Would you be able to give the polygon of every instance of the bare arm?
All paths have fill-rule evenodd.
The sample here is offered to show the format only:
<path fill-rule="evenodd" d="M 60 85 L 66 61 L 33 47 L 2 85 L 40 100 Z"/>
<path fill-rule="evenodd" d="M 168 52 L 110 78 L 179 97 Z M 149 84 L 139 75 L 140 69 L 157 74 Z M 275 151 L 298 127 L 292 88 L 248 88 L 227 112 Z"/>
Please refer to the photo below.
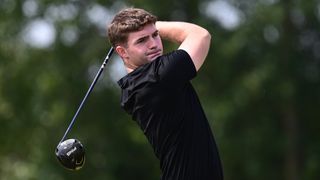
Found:
<path fill-rule="evenodd" d="M 157 21 L 156 26 L 160 33 L 160 37 L 167 40 L 180 44 L 178 49 L 182 49 L 186 51 L 190 56 L 195 66 L 197 71 L 199 70 L 203 63 L 208 53 L 210 45 L 211 40 L 211 36 L 209 32 L 205 29 L 197 25 L 189 23 L 183 22 L 173 22 Z"/>

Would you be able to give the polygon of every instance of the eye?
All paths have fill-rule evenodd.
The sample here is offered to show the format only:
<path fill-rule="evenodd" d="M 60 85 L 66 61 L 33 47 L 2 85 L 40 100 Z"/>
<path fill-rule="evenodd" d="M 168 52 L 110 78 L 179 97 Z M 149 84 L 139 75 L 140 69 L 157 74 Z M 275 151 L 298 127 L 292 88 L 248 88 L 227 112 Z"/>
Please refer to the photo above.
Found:
<path fill-rule="evenodd" d="M 146 38 L 141 38 L 136 41 L 137 44 L 142 43 L 146 41 Z"/>

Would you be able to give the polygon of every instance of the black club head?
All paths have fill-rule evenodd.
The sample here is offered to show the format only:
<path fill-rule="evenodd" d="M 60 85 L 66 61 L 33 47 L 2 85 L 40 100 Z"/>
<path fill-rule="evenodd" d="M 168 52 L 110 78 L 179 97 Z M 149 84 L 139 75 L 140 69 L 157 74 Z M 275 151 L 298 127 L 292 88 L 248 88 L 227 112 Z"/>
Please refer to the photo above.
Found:
<path fill-rule="evenodd" d="M 85 160 L 85 151 L 83 146 L 79 140 L 75 139 L 68 139 L 58 144 L 57 148 L 55 153 L 57 158 L 62 165 L 66 168 L 70 170 L 78 170 L 82 168 L 84 164 Z"/>

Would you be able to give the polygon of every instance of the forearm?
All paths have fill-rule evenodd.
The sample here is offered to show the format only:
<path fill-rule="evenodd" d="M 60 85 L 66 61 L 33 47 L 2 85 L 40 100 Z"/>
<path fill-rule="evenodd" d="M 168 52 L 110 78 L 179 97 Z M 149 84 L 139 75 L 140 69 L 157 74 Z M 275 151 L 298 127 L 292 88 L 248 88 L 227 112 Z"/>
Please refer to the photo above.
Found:
<path fill-rule="evenodd" d="M 171 22 L 159 21 L 155 24 L 160 33 L 160 37 L 169 41 L 180 44 L 179 49 L 182 49 L 188 52 L 188 53 L 192 59 L 197 71 L 201 67 L 206 57 L 209 50 L 211 40 L 211 36 L 209 32 L 205 29 L 197 25 L 191 23 L 181 22 Z"/>
<path fill-rule="evenodd" d="M 162 38 L 169 41 L 180 44 L 189 36 L 196 35 L 200 35 L 204 34 L 208 35 L 209 34 L 207 30 L 197 25 L 191 23 L 183 22 L 177 22 L 161 21 L 157 21 L 156 24 L 157 29 L 159 30 L 160 36 Z"/>

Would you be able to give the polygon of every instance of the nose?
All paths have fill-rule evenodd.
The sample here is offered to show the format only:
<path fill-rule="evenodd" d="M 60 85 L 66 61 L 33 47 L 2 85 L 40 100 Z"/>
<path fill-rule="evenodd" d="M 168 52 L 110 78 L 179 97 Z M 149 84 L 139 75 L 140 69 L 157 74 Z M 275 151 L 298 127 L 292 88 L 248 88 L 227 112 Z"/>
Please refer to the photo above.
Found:
<path fill-rule="evenodd" d="M 150 38 L 149 45 L 148 43 L 149 49 L 156 49 L 158 45 L 157 39 L 153 38 Z"/>

